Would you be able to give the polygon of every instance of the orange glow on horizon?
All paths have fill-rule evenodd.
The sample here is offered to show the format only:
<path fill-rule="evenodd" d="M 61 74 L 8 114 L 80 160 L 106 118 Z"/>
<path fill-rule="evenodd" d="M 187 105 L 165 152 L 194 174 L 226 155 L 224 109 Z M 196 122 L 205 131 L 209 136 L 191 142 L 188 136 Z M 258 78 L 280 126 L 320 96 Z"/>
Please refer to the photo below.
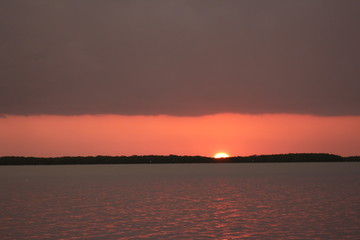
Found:
<path fill-rule="evenodd" d="M 198 117 L 150 116 L 94 115 L 74 116 L 8 116 L 0 119 L 0 156 L 54 156 L 139 155 L 167 155 L 171 154 L 182 155 L 195 155 L 210 156 L 214 149 L 225 149 L 235 156 L 244 156 L 258 154 L 292 153 L 307 152 L 317 153 L 321 152 L 337 154 L 344 156 L 359 155 L 360 137 L 360 116 L 330 117 L 322 117 L 306 115 L 277 114 L 259 115 L 225 114 L 218 114 Z"/>
<path fill-rule="evenodd" d="M 216 154 L 215 153 L 214 158 L 218 159 L 221 158 L 227 158 L 230 156 L 226 153 L 220 152 Z"/>

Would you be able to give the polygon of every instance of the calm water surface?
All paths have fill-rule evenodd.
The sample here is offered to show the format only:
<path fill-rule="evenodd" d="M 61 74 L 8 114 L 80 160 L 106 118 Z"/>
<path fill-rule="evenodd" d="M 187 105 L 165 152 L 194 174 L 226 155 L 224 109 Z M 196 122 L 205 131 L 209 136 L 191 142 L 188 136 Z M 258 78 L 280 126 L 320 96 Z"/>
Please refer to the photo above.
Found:
<path fill-rule="evenodd" d="M 0 239 L 6 239 L 240 239 L 360 239 L 360 163 L 272 163 L 258 164 L 211 164 L 115 165 L 51 166 L 0 166 Z"/>

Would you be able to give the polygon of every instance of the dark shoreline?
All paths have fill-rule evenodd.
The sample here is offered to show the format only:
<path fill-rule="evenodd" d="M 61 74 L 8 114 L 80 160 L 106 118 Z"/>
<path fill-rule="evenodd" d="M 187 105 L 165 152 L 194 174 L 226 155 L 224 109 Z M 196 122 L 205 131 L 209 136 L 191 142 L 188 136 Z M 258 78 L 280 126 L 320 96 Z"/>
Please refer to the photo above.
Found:
<path fill-rule="evenodd" d="M 68 156 L 64 157 L 53 157 L 49 158 L 37 157 L 24 157 L 10 156 L 0 157 L 0 165 L 62 165 L 95 164 L 160 164 L 183 163 L 280 163 L 303 162 L 360 162 L 360 156 L 343 157 L 338 155 L 322 153 L 293 153 L 289 154 L 260 155 L 246 156 L 241 156 L 217 159 L 211 157 L 195 156 L 182 156 L 172 155 L 164 156 L 160 155 L 130 156 L 104 156 L 72 157 Z"/>

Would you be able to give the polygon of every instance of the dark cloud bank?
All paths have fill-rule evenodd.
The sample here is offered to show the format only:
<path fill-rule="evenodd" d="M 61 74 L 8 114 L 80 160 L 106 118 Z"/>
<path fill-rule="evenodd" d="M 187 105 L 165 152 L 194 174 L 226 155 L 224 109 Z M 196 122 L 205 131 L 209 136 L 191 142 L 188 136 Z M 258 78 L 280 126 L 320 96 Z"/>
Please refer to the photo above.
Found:
<path fill-rule="evenodd" d="M 207 1 L 203 0 L 123 1 L 97 0 L 58 1 L 38 0 L 29 1 L 1 0 L 0 5 L 0 114 L 149 114 L 198 115 L 224 112 L 245 113 L 301 113 L 321 115 L 360 115 L 360 1 L 354 0 L 333 1 L 329 0 L 281 0 Z"/>

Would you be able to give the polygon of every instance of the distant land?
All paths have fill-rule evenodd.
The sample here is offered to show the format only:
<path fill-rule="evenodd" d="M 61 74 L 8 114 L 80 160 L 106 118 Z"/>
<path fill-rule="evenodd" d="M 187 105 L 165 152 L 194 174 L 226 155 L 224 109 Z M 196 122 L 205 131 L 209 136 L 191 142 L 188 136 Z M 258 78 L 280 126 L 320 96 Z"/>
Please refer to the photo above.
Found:
<path fill-rule="evenodd" d="M 244 156 L 240 156 L 217 159 L 211 157 L 195 156 L 187 156 L 169 155 L 165 156 L 161 155 L 127 156 L 94 156 L 80 157 L 82 156 L 74 157 L 69 156 L 61 157 L 51 157 L 47 158 L 43 157 L 28 157 L 8 156 L 0 157 L 0 165 L 60 165 L 83 164 L 149 164 L 190 163 L 275 163 L 306 162 L 360 162 L 360 156 L 343 157 L 338 155 L 323 153 L 292 153 L 288 154 L 260 155 Z"/>

